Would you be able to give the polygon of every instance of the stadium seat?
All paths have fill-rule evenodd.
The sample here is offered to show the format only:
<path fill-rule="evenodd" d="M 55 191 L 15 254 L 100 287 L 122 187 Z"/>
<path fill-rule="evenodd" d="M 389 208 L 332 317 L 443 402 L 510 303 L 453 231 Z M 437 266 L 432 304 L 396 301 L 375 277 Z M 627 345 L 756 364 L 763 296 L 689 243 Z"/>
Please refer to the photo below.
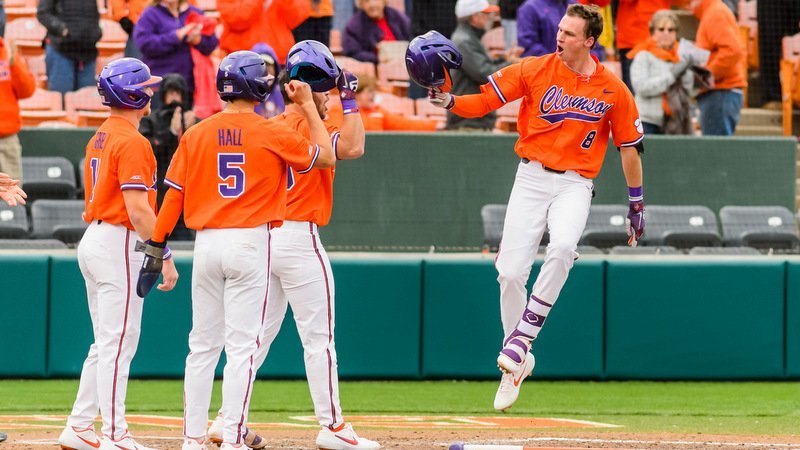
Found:
<path fill-rule="evenodd" d="M 678 255 L 682 254 L 679 250 L 671 246 L 660 246 L 644 247 L 640 246 L 636 247 L 630 247 L 626 245 L 615 246 L 610 249 L 609 255 Z"/>
<path fill-rule="evenodd" d="M 0 250 L 43 250 L 66 249 L 69 247 L 64 242 L 53 239 L 0 239 Z"/>
<path fill-rule="evenodd" d="M 663 245 L 686 249 L 698 246 L 720 246 L 722 242 L 717 226 L 716 217 L 710 209 L 704 206 L 678 206 L 648 205 L 645 212 L 646 224 L 645 232 L 642 238 L 642 244 L 648 246 L 659 246 Z"/>
<path fill-rule="evenodd" d="M 332 28 L 330 32 L 329 43 L 329 48 L 334 56 L 337 57 L 343 55 L 343 49 L 342 44 L 341 31 L 334 28 Z"/>
<path fill-rule="evenodd" d="M 794 216 L 787 208 L 780 206 L 724 206 L 720 211 L 720 219 L 725 246 L 746 246 L 765 250 L 769 249 L 791 251 L 796 250 L 800 244 Z"/>
<path fill-rule="evenodd" d="M 5 239 L 19 239 L 28 237 L 29 233 L 29 225 L 25 205 L 9 206 L 3 202 L 0 202 L 0 238 Z"/>
<path fill-rule="evenodd" d="M 580 241 L 581 244 L 594 246 L 601 248 L 611 248 L 615 246 L 622 246 L 627 245 L 628 237 L 626 232 L 625 221 L 629 209 L 623 205 L 591 205 L 586 227 Z"/>
<path fill-rule="evenodd" d="M 414 116 L 415 112 L 415 107 L 413 99 L 408 98 L 387 93 L 376 93 L 375 96 L 374 102 L 388 111 L 408 117 Z"/>
<path fill-rule="evenodd" d="M 756 255 L 761 255 L 761 252 L 754 248 L 750 247 L 694 247 L 689 252 L 690 255 L 731 255 L 735 256 Z"/>
<path fill-rule="evenodd" d="M 481 42 L 491 56 L 495 56 L 505 53 L 505 47 L 504 30 L 502 26 L 496 27 L 484 33 L 484 34 L 481 38 Z"/>
<path fill-rule="evenodd" d="M 104 18 L 100 20 L 100 25 L 102 32 L 101 40 L 97 42 L 96 46 L 100 57 L 107 57 L 120 54 L 124 52 L 129 36 L 122 28 L 120 24 L 113 20 Z"/>
<path fill-rule="evenodd" d="M 19 18 L 8 22 L 6 25 L 4 38 L 8 41 L 14 41 L 18 48 L 19 55 L 24 57 L 35 56 L 44 54 L 44 50 L 42 46 L 42 42 L 45 37 L 47 32 L 45 27 L 35 18 Z"/>
<path fill-rule="evenodd" d="M 338 56 L 334 58 L 341 69 L 345 69 L 357 75 L 366 74 L 376 77 L 376 69 L 375 64 L 368 62 L 363 62 L 347 56 Z"/>
<path fill-rule="evenodd" d="M 29 69 L 36 79 L 36 86 L 46 90 L 48 86 L 47 82 L 48 78 L 46 72 L 46 66 L 44 54 L 36 56 L 29 56 L 25 57 Z"/>
<path fill-rule="evenodd" d="M 759 69 L 758 34 L 757 9 L 757 0 L 739 0 L 738 5 L 738 21 L 743 40 L 746 39 L 746 43 L 745 47 L 747 56 L 746 60 L 748 68 Z"/>
<path fill-rule="evenodd" d="M 415 99 L 416 112 L 418 116 L 432 118 L 444 121 L 446 117 L 446 111 L 444 108 L 436 107 L 430 103 L 427 97 Z"/>
<path fill-rule="evenodd" d="M 36 200 L 31 207 L 31 215 L 33 227 L 33 236 L 37 238 L 54 238 L 66 243 L 78 243 L 88 225 L 83 219 L 84 200 Z"/>
<path fill-rule="evenodd" d="M 605 253 L 600 249 L 596 247 L 589 245 L 578 245 L 576 252 L 580 255 L 578 256 L 584 256 L 593 255 L 591 256 L 600 255 L 605 255 Z"/>
<path fill-rule="evenodd" d="M 28 195 L 29 202 L 44 198 L 55 199 L 71 199 L 75 197 L 76 187 L 75 171 L 71 162 L 65 158 L 60 157 L 22 157 L 23 179 L 22 187 Z"/>
<path fill-rule="evenodd" d="M 56 91 L 51 91 L 39 88 L 37 88 L 32 96 L 28 98 L 19 100 L 20 109 L 26 111 L 63 111 L 63 97 L 61 93 Z"/>
<path fill-rule="evenodd" d="M 481 208 L 481 212 L 484 234 L 484 238 L 483 249 L 493 252 L 498 251 L 500 242 L 502 238 L 503 229 L 507 206 L 506 204 L 486 204 Z M 544 251 L 544 247 L 549 243 L 549 234 L 546 230 L 540 243 L 540 250 Z"/>
<path fill-rule="evenodd" d="M 99 56 L 96 60 L 95 71 L 96 69 L 96 75 L 98 75 L 102 72 L 103 68 L 111 62 L 117 59 L 123 58 L 125 53 L 119 52 L 106 56 Z"/>
<path fill-rule="evenodd" d="M 521 102 L 521 98 L 512 102 L 506 103 L 497 110 L 497 118 L 496 127 L 502 131 L 507 132 L 517 132 L 517 123 Z"/>
<path fill-rule="evenodd" d="M 37 127 L 42 128 L 78 128 L 75 124 L 66 120 L 46 120 L 48 121 L 43 121 L 38 124 Z"/>
<path fill-rule="evenodd" d="M 20 110 L 20 116 L 22 121 L 22 125 L 28 127 L 33 127 L 38 126 L 44 122 L 61 121 L 66 121 L 67 117 L 66 112 L 62 110 L 49 111 L 43 110 Z"/>
<path fill-rule="evenodd" d="M 65 107 L 68 116 L 77 123 L 78 111 L 97 112 L 106 112 L 111 111 L 107 106 L 103 105 L 96 86 L 87 86 L 75 91 L 69 92 L 64 95 Z"/>
<path fill-rule="evenodd" d="M 377 66 L 378 80 L 378 85 L 380 90 L 391 93 L 398 96 L 406 96 L 409 88 L 410 79 L 403 59 L 392 59 L 381 63 Z"/>

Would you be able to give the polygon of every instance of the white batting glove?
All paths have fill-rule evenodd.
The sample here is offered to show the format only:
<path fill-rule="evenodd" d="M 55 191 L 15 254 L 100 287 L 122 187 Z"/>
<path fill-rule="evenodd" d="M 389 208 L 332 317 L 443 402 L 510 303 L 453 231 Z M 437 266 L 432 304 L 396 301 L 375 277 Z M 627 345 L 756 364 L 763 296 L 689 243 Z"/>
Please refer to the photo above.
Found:
<path fill-rule="evenodd" d="M 454 98 L 450 93 L 441 92 L 438 88 L 434 88 L 429 90 L 429 95 L 428 95 L 430 103 L 438 107 L 444 108 L 448 110 L 452 108 L 454 104 Z"/>

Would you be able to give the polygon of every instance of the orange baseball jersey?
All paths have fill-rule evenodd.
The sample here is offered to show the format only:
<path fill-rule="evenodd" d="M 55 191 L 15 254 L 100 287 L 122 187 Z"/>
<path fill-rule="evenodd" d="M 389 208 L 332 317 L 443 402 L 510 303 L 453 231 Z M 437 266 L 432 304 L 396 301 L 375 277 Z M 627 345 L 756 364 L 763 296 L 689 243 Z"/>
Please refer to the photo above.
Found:
<path fill-rule="evenodd" d="M 313 222 L 319 226 L 324 226 L 328 224 L 331 216 L 333 195 L 333 181 L 335 174 L 335 166 L 329 168 L 313 170 L 301 175 L 295 174 L 291 167 L 289 172 L 286 220 Z M 310 138 L 310 131 L 305 117 L 298 113 L 286 112 L 269 120 L 284 124 L 306 138 Z M 339 137 L 339 129 L 328 121 L 326 121 L 326 127 L 331 135 L 333 149 L 336 154 Z"/>
<path fill-rule="evenodd" d="M 147 191 L 148 201 L 155 213 L 156 207 L 156 160 L 150 143 L 128 120 L 112 116 L 102 124 L 86 146 L 84 169 L 85 203 L 84 220 L 88 223 L 97 220 L 113 224 L 119 224 L 135 231 L 128 215 L 122 192 L 129 189 Z"/>
<path fill-rule="evenodd" d="M 182 208 L 187 227 L 198 230 L 209 228 L 247 228 L 283 221 L 286 209 L 287 164 L 299 173 L 305 173 L 311 170 L 320 152 L 320 148 L 295 131 L 280 124 L 268 121 L 254 112 L 232 114 L 220 112 L 187 130 L 181 140 L 165 177 L 165 184 L 171 187 L 157 221 L 153 239 L 159 242 L 173 228 Z M 176 201 L 175 195 L 180 195 L 183 201 Z"/>
<path fill-rule="evenodd" d="M 520 157 L 538 161 L 550 168 L 558 170 L 574 170 L 588 178 L 595 178 L 602 167 L 610 131 L 617 146 L 635 146 L 644 139 L 643 131 L 633 96 L 621 80 L 604 68 L 593 55 L 597 68 L 593 75 L 585 76 L 572 72 L 554 53 L 540 57 L 531 57 L 501 69 L 488 77 L 489 82 L 481 87 L 482 110 L 494 110 L 506 103 L 522 98 L 517 125 L 520 136 L 514 149 Z M 458 97 L 452 110 L 455 114 L 471 116 L 479 112 L 470 107 L 470 96 Z"/>

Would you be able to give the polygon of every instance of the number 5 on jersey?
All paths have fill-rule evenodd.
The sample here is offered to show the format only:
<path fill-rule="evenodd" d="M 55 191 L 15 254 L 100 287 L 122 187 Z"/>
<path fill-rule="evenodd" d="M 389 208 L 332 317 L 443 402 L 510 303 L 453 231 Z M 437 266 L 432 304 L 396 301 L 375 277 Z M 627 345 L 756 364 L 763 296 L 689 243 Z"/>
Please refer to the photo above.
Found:
<path fill-rule="evenodd" d="M 218 155 L 218 176 L 224 182 L 218 183 L 218 191 L 223 198 L 235 198 L 240 196 L 245 190 L 245 173 L 242 167 L 245 162 L 245 154 L 241 153 L 224 153 Z"/>

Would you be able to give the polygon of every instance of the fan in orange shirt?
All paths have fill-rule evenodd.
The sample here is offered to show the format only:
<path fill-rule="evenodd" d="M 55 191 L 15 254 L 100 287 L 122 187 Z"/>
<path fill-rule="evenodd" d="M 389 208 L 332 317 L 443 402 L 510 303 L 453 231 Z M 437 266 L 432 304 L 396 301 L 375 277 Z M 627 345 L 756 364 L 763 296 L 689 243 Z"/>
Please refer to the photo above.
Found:
<path fill-rule="evenodd" d="M 308 138 L 277 122 L 270 122 L 254 112 L 255 106 L 265 100 L 269 92 L 266 64 L 257 53 L 238 50 L 221 61 L 217 77 L 217 87 L 220 97 L 227 102 L 225 109 L 187 130 L 183 136 L 164 180 L 171 188 L 166 194 L 153 236 L 144 249 L 146 256 L 137 285 L 144 295 L 154 284 L 168 232 L 173 228 L 182 209 L 187 227 L 197 230 L 194 254 L 192 285 L 193 327 L 189 337 L 189 354 L 186 360 L 184 395 L 184 450 L 204 449 L 214 368 L 224 347 L 227 361 L 223 378 L 223 405 L 222 450 L 239 449 L 244 444 L 252 448 L 260 439 L 246 427 L 250 399 L 257 366 L 254 362 L 269 294 L 272 256 L 270 228 L 280 225 L 286 214 L 287 166 L 301 174 L 317 168 L 331 167 L 335 161 L 330 138 L 314 104 L 308 84 L 293 80 L 286 90 L 308 122 Z"/>
<path fill-rule="evenodd" d="M 432 103 L 464 117 L 477 117 L 517 99 L 521 99 L 518 126 L 520 136 L 514 149 L 521 159 L 508 204 L 501 245 L 496 260 L 501 295 L 501 315 L 505 337 L 497 362 L 504 374 L 493 405 L 499 410 L 510 408 L 517 399 L 521 381 L 531 373 L 535 364 L 530 348 L 558 297 L 577 256 L 576 250 L 588 218 L 593 189 L 593 181 L 602 166 L 610 131 L 620 151 L 623 171 L 629 187 L 628 235 L 630 245 L 635 246 L 644 231 L 641 152 L 643 148 L 642 127 L 632 95 L 623 82 L 607 71 L 590 53 L 603 29 L 603 21 L 598 7 L 572 4 L 558 25 L 556 53 L 526 59 L 491 74 L 478 95 L 454 96 L 437 88 L 427 80 Z M 550 240 L 542 268 L 528 298 L 526 285 L 538 246 L 545 230 L 549 230 Z M 428 54 L 413 51 L 406 56 L 414 66 L 429 61 Z M 408 49 L 430 47 L 414 45 L 413 40 Z M 414 74 L 425 73 L 418 70 L 409 70 Z"/>

